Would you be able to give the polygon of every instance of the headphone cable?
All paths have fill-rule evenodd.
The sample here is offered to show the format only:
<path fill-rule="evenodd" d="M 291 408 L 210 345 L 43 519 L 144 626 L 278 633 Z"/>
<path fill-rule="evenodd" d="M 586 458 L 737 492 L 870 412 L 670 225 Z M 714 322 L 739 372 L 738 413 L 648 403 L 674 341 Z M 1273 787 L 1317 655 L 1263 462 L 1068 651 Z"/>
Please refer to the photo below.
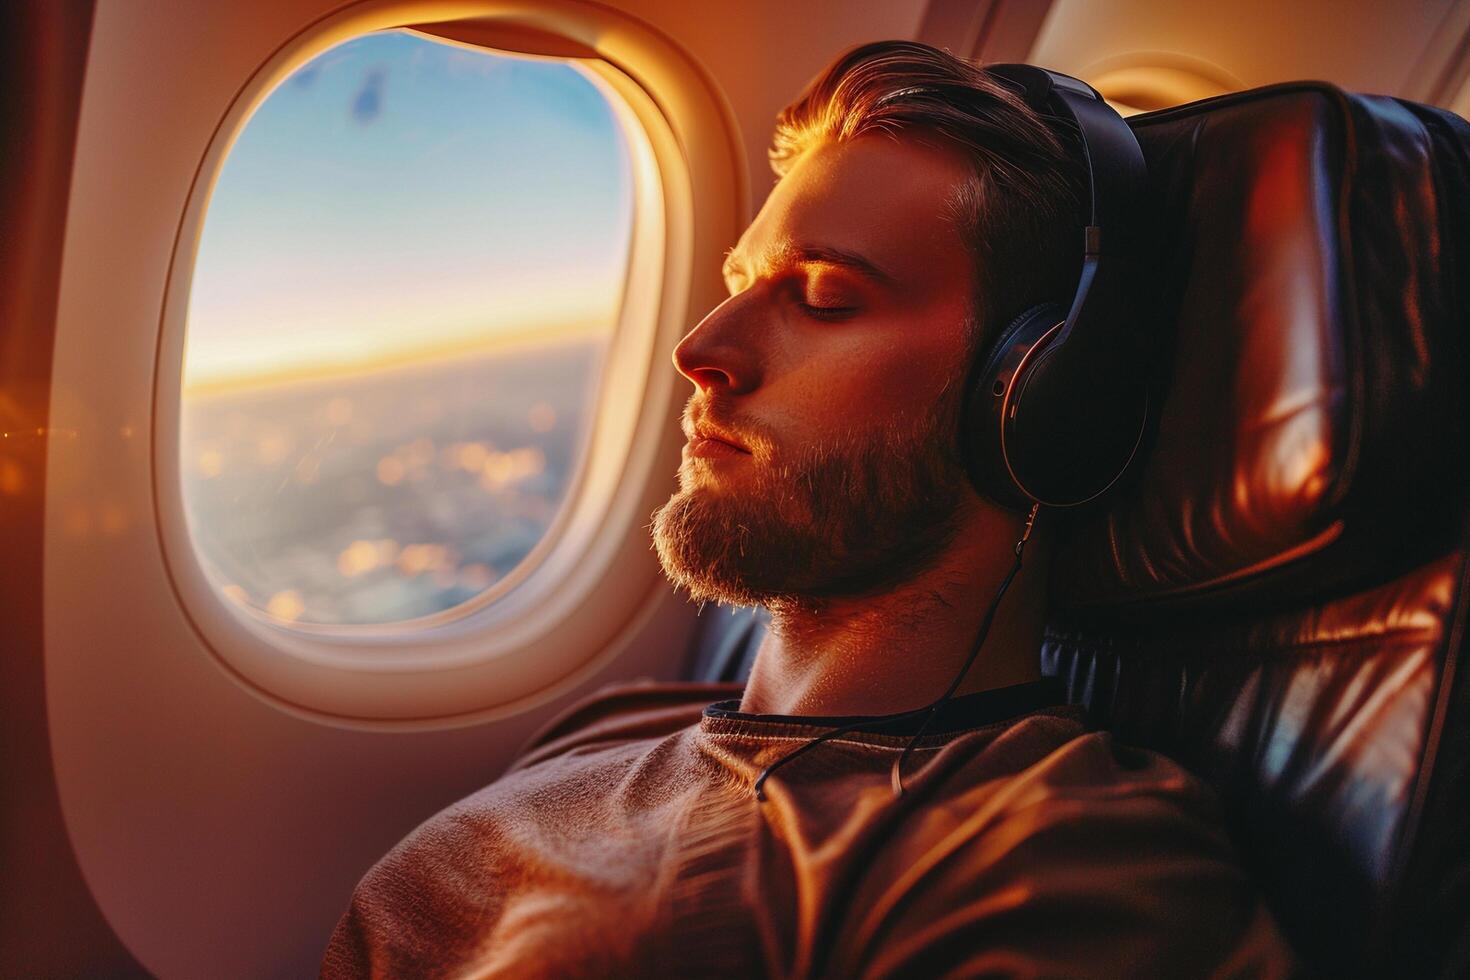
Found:
<path fill-rule="evenodd" d="M 896 722 L 924 715 L 924 721 L 910 738 L 891 769 L 891 784 L 895 798 L 903 796 L 902 765 L 945 703 L 953 696 L 977 658 L 987 636 L 1002 597 L 1022 566 L 1023 548 L 1031 533 L 1040 504 L 1033 503 L 1020 538 L 1014 546 L 1015 562 L 991 601 L 965 662 L 944 693 L 936 700 L 918 708 L 892 714 L 869 716 L 814 737 L 764 768 L 753 785 L 756 800 L 765 802 L 764 783 L 777 769 L 823 743 L 872 724 L 876 721 Z"/>

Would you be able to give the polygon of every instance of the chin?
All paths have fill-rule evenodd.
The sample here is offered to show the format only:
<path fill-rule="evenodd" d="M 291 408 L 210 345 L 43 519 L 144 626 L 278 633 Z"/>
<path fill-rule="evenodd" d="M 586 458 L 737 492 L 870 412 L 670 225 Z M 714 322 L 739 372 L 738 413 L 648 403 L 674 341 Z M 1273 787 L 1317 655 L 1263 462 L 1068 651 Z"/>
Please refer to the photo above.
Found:
<path fill-rule="evenodd" d="M 761 560 L 748 545 L 749 525 L 730 511 L 731 495 L 713 492 L 697 477 L 698 485 L 690 484 L 681 468 L 681 488 L 654 515 L 651 529 L 654 546 L 665 575 L 676 588 L 684 589 L 692 601 L 752 605 L 763 601 L 765 593 L 752 585 L 748 568 L 741 567 L 742 562 L 756 563 Z"/>

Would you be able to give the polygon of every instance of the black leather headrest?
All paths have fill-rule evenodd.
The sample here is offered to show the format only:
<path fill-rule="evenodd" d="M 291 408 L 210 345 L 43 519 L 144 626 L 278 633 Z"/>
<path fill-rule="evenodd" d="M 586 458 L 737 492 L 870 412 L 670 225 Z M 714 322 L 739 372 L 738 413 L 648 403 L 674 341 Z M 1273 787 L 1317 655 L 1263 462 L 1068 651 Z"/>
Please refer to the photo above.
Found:
<path fill-rule="evenodd" d="M 1293 83 L 1217 98 L 1130 119 L 1148 161 L 1155 231 L 1149 261 L 1157 271 L 1142 301 L 1155 341 L 1150 371 L 1158 410 L 1130 479 L 1102 507 L 1073 513 L 1054 562 L 1052 600 L 1063 610 L 1119 614 L 1286 605 L 1381 580 L 1423 561 L 1438 540 L 1452 547 L 1451 519 L 1460 497 L 1464 435 L 1458 349 L 1464 316 L 1456 263 L 1467 233 L 1468 188 L 1443 170 L 1450 160 L 1463 163 L 1470 127 L 1449 113 L 1384 97 L 1350 95 L 1324 83 Z"/>

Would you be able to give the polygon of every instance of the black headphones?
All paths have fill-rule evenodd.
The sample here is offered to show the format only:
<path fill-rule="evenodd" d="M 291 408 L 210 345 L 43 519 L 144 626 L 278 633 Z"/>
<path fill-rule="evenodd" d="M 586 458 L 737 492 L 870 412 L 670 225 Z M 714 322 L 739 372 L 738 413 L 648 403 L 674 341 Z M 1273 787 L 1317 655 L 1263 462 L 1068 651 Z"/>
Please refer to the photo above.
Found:
<path fill-rule="evenodd" d="M 1130 317 L 1130 269 L 1138 243 L 1136 237 L 1148 172 L 1140 147 L 1129 126 L 1090 85 L 1069 76 L 1025 64 L 996 64 L 983 70 L 1020 94 L 1039 113 L 1077 124 L 1090 199 L 1079 282 L 1069 305 L 1046 301 L 1019 314 L 994 336 L 986 356 L 976 358 L 966 390 L 962 442 L 970 479 L 978 492 L 1001 505 L 1029 511 L 1033 503 L 1058 507 L 1075 506 L 1101 495 L 1122 476 L 1138 451 L 1148 414 L 1148 392 L 1129 331 L 1139 329 Z"/>

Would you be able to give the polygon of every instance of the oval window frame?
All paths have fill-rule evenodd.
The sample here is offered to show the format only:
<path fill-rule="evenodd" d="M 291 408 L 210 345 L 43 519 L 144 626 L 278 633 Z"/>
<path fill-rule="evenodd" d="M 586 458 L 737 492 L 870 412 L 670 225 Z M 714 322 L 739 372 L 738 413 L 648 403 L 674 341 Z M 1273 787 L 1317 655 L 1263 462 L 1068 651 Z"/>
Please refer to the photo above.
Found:
<path fill-rule="evenodd" d="M 198 636 L 230 675 L 278 707 L 331 723 L 373 728 L 438 727 L 468 724 L 535 706 L 617 654 L 617 639 L 645 618 L 665 591 L 647 541 L 647 516 L 667 494 L 678 457 L 678 409 L 685 391 L 659 357 L 686 331 L 689 312 L 712 306 L 723 296 L 716 271 L 721 250 L 738 235 L 747 195 L 742 152 L 729 106 L 696 63 L 666 39 L 620 13 L 574 0 L 436 3 L 370 0 L 323 17 L 280 46 L 246 81 L 222 116 L 196 171 L 175 239 L 155 358 L 152 431 L 153 492 L 163 558 L 177 599 Z M 180 455 L 181 395 L 189 293 L 205 215 L 225 159 L 257 107 L 295 70 L 330 48 L 365 33 L 409 28 L 447 43 L 495 50 L 534 55 L 509 46 L 535 45 L 596 56 L 578 65 L 602 89 L 625 131 L 635 197 L 624 301 L 604 358 L 586 452 L 557 518 L 535 551 L 539 560 L 514 587 L 495 600 L 427 618 L 376 627 L 285 627 L 242 609 L 217 590 L 201 564 L 185 520 Z"/>

